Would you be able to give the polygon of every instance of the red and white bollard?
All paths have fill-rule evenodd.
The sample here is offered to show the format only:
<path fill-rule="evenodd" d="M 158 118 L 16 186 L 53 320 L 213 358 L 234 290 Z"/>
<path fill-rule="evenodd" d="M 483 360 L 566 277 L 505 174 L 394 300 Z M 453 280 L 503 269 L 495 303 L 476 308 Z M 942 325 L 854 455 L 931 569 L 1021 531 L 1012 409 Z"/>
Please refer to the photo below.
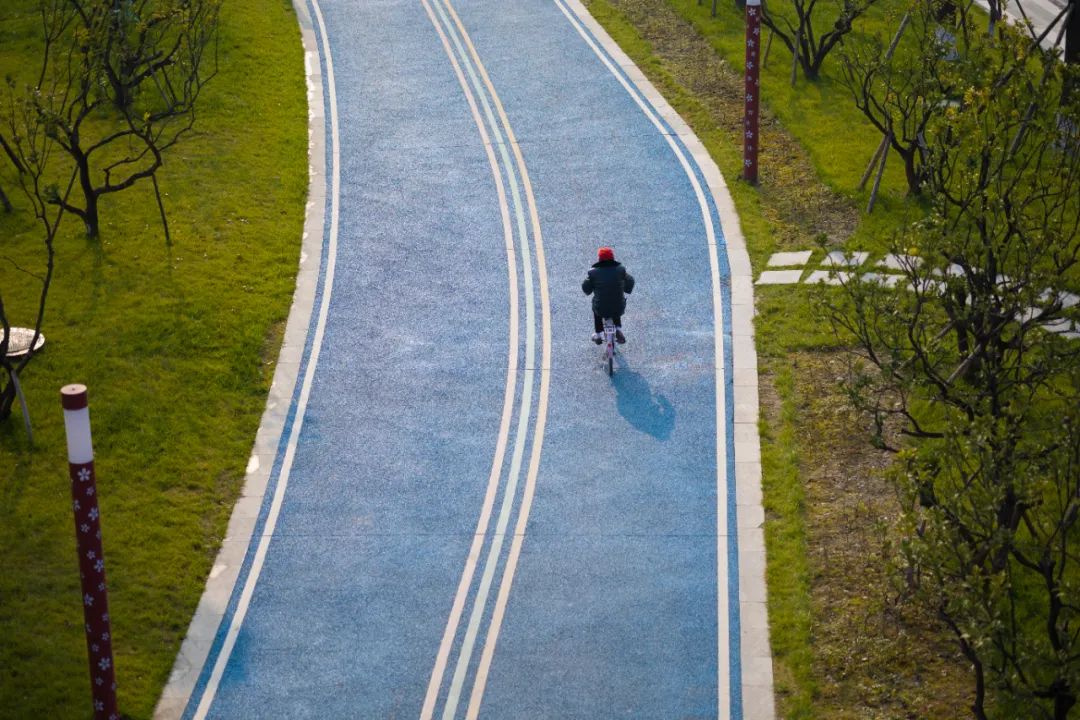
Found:
<path fill-rule="evenodd" d="M 121 720 L 117 707 L 115 673 L 111 641 L 112 637 L 108 605 L 100 517 L 95 477 L 86 386 L 76 384 L 64 386 L 60 391 L 64 413 L 80 575 L 92 694 L 95 720 Z"/>
<path fill-rule="evenodd" d="M 760 85 L 759 78 L 761 0 L 747 0 L 745 9 L 746 15 L 745 91 L 743 166 L 742 178 L 752 184 L 757 184 L 759 134 L 758 129 Z"/>

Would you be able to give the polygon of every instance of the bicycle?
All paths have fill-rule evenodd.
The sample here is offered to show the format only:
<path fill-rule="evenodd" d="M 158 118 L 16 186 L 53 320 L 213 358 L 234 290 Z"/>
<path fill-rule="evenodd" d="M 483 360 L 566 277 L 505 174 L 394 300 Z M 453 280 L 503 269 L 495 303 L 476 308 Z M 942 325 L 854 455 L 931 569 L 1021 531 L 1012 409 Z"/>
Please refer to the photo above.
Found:
<path fill-rule="evenodd" d="M 607 370 L 609 377 L 613 376 L 614 362 L 614 357 L 616 353 L 616 329 L 612 318 L 603 318 L 603 332 L 605 359 Z"/>

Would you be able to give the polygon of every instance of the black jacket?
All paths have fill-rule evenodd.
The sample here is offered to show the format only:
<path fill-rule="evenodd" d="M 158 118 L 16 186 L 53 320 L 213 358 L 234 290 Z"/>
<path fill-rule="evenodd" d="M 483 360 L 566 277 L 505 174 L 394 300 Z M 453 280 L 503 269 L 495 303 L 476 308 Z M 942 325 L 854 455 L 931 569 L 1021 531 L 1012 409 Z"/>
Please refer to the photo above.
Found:
<path fill-rule="evenodd" d="M 632 293 L 635 283 L 634 279 L 619 262 L 611 259 L 594 263 L 582 285 L 582 290 L 586 295 L 593 294 L 592 306 L 594 313 L 601 317 L 613 317 L 622 315 L 626 304 L 624 293 Z"/>

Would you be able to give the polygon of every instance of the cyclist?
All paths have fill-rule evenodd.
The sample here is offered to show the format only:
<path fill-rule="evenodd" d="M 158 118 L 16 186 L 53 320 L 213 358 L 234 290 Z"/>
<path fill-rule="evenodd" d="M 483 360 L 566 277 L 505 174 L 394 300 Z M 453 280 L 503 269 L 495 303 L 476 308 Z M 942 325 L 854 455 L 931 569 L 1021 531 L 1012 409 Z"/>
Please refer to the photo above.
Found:
<path fill-rule="evenodd" d="M 621 316 L 625 310 L 626 302 L 624 293 L 632 293 L 635 282 L 624 266 L 615 260 L 613 249 L 609 247 L 600 247 L 598 251 L 598 261 L 588 270 L 586 279 L 582 282 L 582 290 L 587 295 L 593 294 L 592 304 L 595 333 L 590 337 L 595 344 L 603 343 L 603 318 L 610 318 L 616 327 L 616 341 L 621 344 L 626 342 L 621 326 Z"/>

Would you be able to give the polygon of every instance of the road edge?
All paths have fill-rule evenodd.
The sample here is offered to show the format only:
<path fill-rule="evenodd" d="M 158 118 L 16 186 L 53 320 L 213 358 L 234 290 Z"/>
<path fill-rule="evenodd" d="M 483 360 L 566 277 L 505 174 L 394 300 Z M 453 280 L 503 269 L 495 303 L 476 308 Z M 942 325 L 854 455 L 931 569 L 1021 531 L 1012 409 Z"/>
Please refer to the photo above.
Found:
<path fill-rule="evenodd" d="M 761 457 L 758 427 L 759 394 L 754 327 L 753 273 L 735 205 L 724 179 L 715 161 L 688 125 L 589 11 L 580 0 L 563 0 L 585 25 L 643 96 L 679 137 L 703 176 L 719 215 L 731 277 L 731 302 L 734 420 L 739 576 L 739 602 L 743 720 L 775 720 L 775 706 L 772 657 L 768 623 Z"/>
<path fill-rule="evenodd" d="M 232 596 L 255 530 L 299 378 L 304 352 L 311 333 L 311 323 L 320 276 L 325 229 L 327 189 L 326 166 L 326 121 L 323 80 L 318 44 L 311 15 L 304 0 L 293 0 L 303 46 L 309 122 L 309 184 L 296 284 L 272 383 L 247 467 L 243 488 L 234 506 L 224 539 L 207 580 L 206 585 L 153 715 L 154 720 L 177 720 L 182 716 L 202 672 Z"/>

